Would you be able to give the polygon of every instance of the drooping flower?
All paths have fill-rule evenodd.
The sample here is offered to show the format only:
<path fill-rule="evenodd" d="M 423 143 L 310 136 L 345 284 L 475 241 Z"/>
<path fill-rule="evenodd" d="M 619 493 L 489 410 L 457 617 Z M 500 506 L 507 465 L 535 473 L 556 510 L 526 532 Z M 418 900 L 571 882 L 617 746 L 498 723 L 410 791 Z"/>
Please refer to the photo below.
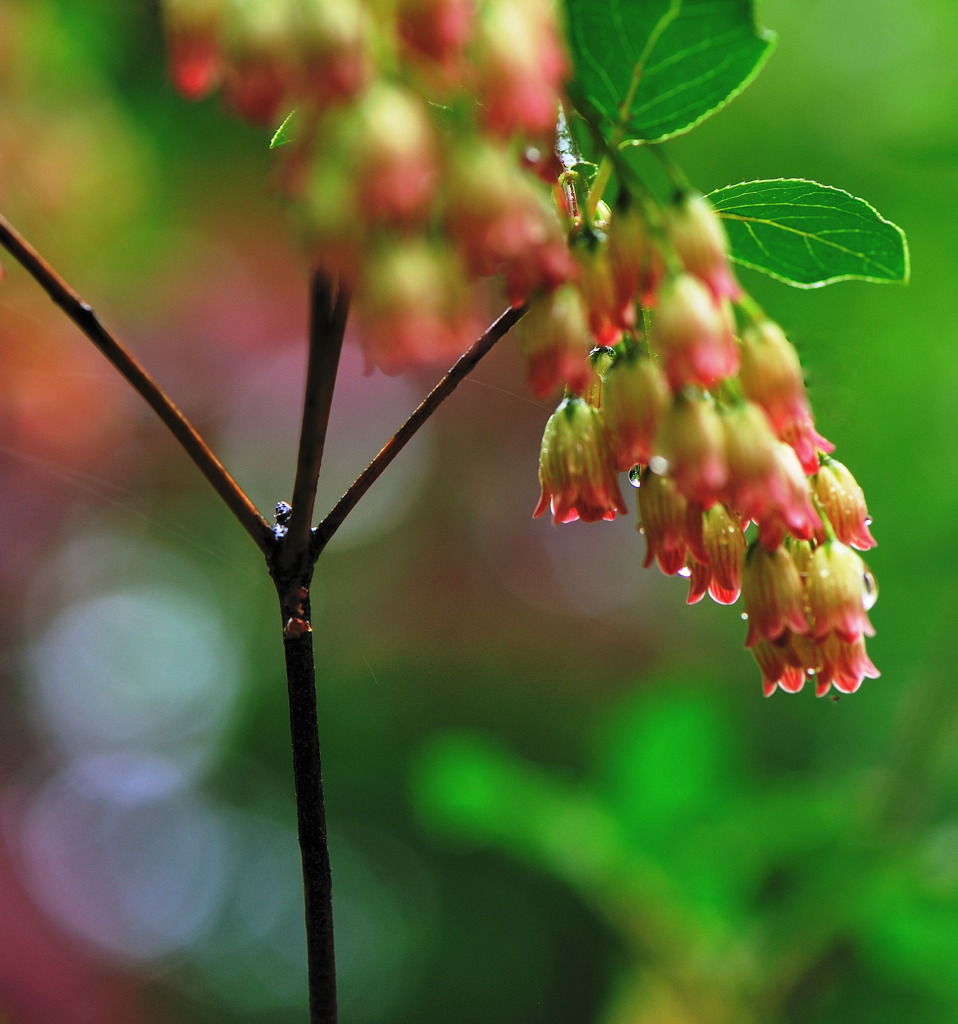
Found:
<path fill-rule="evenodd" d="M 582 291 L 591 331 L 597 345 L 608 346 L 614 345 L 625 330 L 631 330 L 636 323 L 634 303 L 630 296 L 623 299 L 617 287 L 607 243 L 603 242 L 576 245 L 575 252 L 579 270 L 578 277 L 579 286 Z"/>
<path fill-rule="evenodd" d="M 832 458 L 825 458 L 813 482 L 814 492 L 838 539 L 844 543 L 861 550 L 867 550 L 875 546 L 876 542 L 869 529 L 870 521 L 863 491 L 851 473 L 843 464 Z"/>
<path fill-rule="evenodd" d="M 727 496 L 729 505 L 743 517 L 759 523 L 760 539 L 770 550 L 778 547 L 786 531 L 797 538 L 809 540 L 821 527 L 820 519 L 811 502 L 810 492 L 802 469 L 791 449 L 776 439 L 764 411 L 753 402 L 735 404 L 725 414 L 728 474 Z"/>
<path fill-rule="evenodd" d="M 737 299 L 741 294 L 741 289 L 729 265 L 727 236 L 719 218 L 706 198 L 696 193 L 687 193 L 665 209 L 666 230 L 685 269 L 706 285 L 717 303 L 724 299 Z"/>
<path fill-rule="evenodd" d="M 552 5 L 535 0 L 487 0 L 479 18 L 473 47 L 474 87 L 482 105 L 481 116 L 487 131 L 507 137 L 521 131 L 533 139 L 548 138 L 554 133 L 563 80 L 568 64 L 560 39 Z"/>
<path fill-rule="evenodd" d="M 411 239 L 403 242 L 383 241 L 367 256 L 367 263 L 357 290 L 357 319 L 367 372 L 375 367 L 390 376 L 414 367 L 448 360 L 459 354 L 476 336 L 476 327 L 463 273 L 453 252 L 443 245 L 423 239 Z"/>
<path fill-rule="evenodd" d="M 660 251 L 652 240 L 644 217 L 635 202 L 616 208 L 607 231 L 609 255 L 618 296 L 619 304 L 639 302 L 645 306 L 653 306 L 658 285 L 664 275 L 664 266 Z"/>
<path fill-rule="evenodd" d="M 654 440 L 661 420 L 670 402 L 670 392 L 664 376 L 658 365 L 635 348 L 620 347 L 612 364 L 603 377 L 601 405 L 604 419 L 610 438 L 615 466 L 618 470 L 625 471 L 638 464 L 646 465 L 652 456 Z"/>
<path fill-rule="evenodd" d="M 769 697 L 779 688 L 790 693 L 800 692 L 807 677 L 807 671 L 802 667 L 795 664 L 790 649 L 790 636 L 786 636 L 774 642 L 764 639 L 759 640 L 750 650 L 762 673 L 764 696 Z"/>
<path fill-rule="evenodd" d="M 764 409 L 777 436 L 794 448 L 806 473 L 813 474 L 818 468 L 818 451 L 831 452 L 835 446 L 816 431 L 805 388 L 801 367 L 797 353 L 779 326 L 771 321 L 766 320 L 747 326 L 742 334 L 742 357 L 740 378 L 744 395 Z"/>
<path fill-rule="evenodd" d="M 710 388 L 736 373 L 739 367 L 739 351 L 724 308 L 715 306 L 705 285 L 690 274 L 680 274 L 667 279 L 659 289 L 657 309 L 653 325 L 652 342 L 662 358 L 671 387 L 676 391 L 689 384 Z"/>
<path fill-rule="evenodd" d="M 168 41 L 170 76 L 176 89 L 187 99 L 196 100 L 209 95 L 218 85 L 222 75 L 221 41 L 223 12 L 221 0 L 167 0 L 164 6 L 164 22 Z"/>
<path fill-rule="evenodd" d="M 537 398 L 545 399 L 564 386 L 576 394 L 582 394 L 595 376 L 587 358 L 592 343 L 579 290 L 573 285 L 566 283 L 550 294 L 540 294 L 530 301 L 528 311 L 518 326 L 520 344 L 527 361 L 527 378 L 531 391 Z"/>
<path fill-rule="evenodd" d="M 828 541 L 816 547 L 807 573 L 805 589 L 807 605 L 813 629 L 812 634 L 819 641 L 834 632 L 844 642 L 853 643 L 862 636 L 874 636 L 874 630 L 869 620 L 867 612 L 877 598 L 877 587 L 873 577 L 858 554 L 840 541 Z"/>
<path fill-rule="evenodd" d="M 644 567 L 649 568 L 655 560 L 665 575 L 675 575 L 686 565 L 689 553 L 689 527 L 687 513 L 687 501 L 670 478 L 657 474 L 647 468 L 641 473 L 638 497 L 639 522 L 638 527 L 645 536 L 647 546 Z"/>
<path fill-rule="evenodd" d="M 666 459 L 668 469 L 679 491 L 691 501 L 704 508 L 710 508 L 722 495 L 728 479 L 728 468 L 725 455 L 726 441 L 722 420 L 711 399 L 688 391 L 677 393 L 663 418 L 656 443 L 656 452 Z"/>
<path fill-rule="evenodd" d="M 691 545 L 692 557 L 689 562 L 690 575 L 690 589 L 687 599 L 688 604 L 697 603 L 707 592 L 718 604 L 732 604 L 737 600 L 741 590 L 742 571 L 746 549 L 746 538 L 740 522 L 722 503 L 717 503 L 703 510 L 689 506 L 689 515 L 697 514 L 699 518 L 698 530 L 694 531 Z"/>
<path fill-rule="evenodd" d="M 817 674 L 817 696 L 825 696 L 833 684 L 840 692 L 849 693 L 857 692 L 865 678 L 878 678 L 880 673 L 867 654 L 864 641 L 861 637 L 851 641 L 842 639 L 836 632 L 823 639 L 819 646 L 822 662 Z"/>
<path fill-rule="evenodd" d="M 787 630 L 800 634 L 808 634 L 809 627 L 804 610 L 804 596 L 801 576 L 787 549 L 782 547 L 770 551 L 759 543 L 753 543 L 747 551 L 742 578 L 742 597 L 748 619 L 748 629 L 745 646 L 752 649 L 761 639 L 772 641 L 780 639 Z"/>
<path fill-rule="evenodd" d="M 532 516 L 538 517 L 551 510 L 555 523 L 567 523 L 580 519 L 586 522 L 609 520 L 627 511 L 617 482 L 607 435 L 599 412 L 582 399 L 573 396 L 563 400 L 547 422 L 541 448 L 539 473 L 541 496 Z"/>

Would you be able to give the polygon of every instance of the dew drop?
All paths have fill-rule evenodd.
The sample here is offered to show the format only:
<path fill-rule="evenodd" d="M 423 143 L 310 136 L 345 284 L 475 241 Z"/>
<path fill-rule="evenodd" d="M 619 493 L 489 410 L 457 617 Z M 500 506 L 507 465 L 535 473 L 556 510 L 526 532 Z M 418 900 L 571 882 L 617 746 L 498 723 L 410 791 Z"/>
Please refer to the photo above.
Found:
<path fill-rule="evenodd" d="M 871 515 L 867 515 L 864 520 L 864 524 L 866 527 L 870 527 L 874 521 Z"/>
<path fill-rule="evenodd" d="M 692 574 L 692 570 L 687 566 L 683 566 L 677 570 L 677 575 L 681 576 L 685 578 L 689 578 Z"/>
<path fill-rule="evenodd" d="M 871 609 L 877 601 L 878 597 L 878 586 L 875 578 L 870 571 L 865 570 L 862 575 L 863 586 L 862 595 L 862 602 L 863 608 L 867 611 Z"/>
<path fill-rule="evenodd" d="M 641 471 L 641 467 L 635 464 L 628 472 L 628 476 L 629 482 L 633 487 L 638 488 L 640 485 Z"/>
<path fill-rule="evenodd" d="M 749 618 L 749 616 L 747 612 L 743 611 L 742 613 L 741 611 L 740 617 L 743 621 L 747 621 Z"/>
<path fill-rule="evenodd" d="M 667 459 L 659 455 L 653 455 L 649 462 L 649 469 L 655 474 L 661 476 L 667 475 L 670 469 L 670 465 Z"/>

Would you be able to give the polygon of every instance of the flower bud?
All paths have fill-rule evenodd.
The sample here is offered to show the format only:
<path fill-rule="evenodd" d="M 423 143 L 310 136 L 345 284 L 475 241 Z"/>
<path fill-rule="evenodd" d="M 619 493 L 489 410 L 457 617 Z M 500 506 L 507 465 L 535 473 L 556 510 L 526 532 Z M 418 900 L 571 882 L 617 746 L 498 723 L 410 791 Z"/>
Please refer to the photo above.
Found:
<path fill-rule="evenodd" d="M 475 143 L 455 147 L 445 184 L 446 226 L 470 271 L 481 275 L 503 273 L 511 299 L 518 305 L 537 289 L 551 290 L 575 275 L 575 267 L 556 213 L 538 187 L 514 165 L 504 149 Z"/>
<path fill-rule="evenodd" d="M 342 130 L 346 137 L 345 148 L 356 177 L 358 198 L 363 215 L 372 221 L 392 223 L 415 220 L 423 214 L 434 192 L 438 175 L 438 153 L 433 133 L 425 108 L 409 91 L 384 82 L 376 82 L 353 110 L 343 112 Z"/>
<path fill-rule="evenodd" d="M 709 202 L 701 194 L 687 194 L 665 210 L 667 232 L 685 269 L 706 284 L 716 303 L 724 298 L 737 299 L 742 292 L 729 265 L 727 236 L 719 218 Z"/>
<path fill-rule="evenodd" d="M 788 551 L 783 547 L 770 551 L 758 543 L 753 543 L 746 554 L 742 580 L 742 597 L 749 623 L 745 646 L 752 649 L 762 638 L 772 641 L 778 640 L 788 630 L 801 634 L 808 634 L 809 628 L 804 611 L 804 597 L 801 577 Z"/>
<path fill-rule="evenodd" d="M 200 99 L 212 92 L 218 84 L 222 73 L 220 40 L 223 20 L 222 0 L 166 0 L 163 11 L 168 44 L 170 75 L 174 85 L 181 95 L 190 100 Z"/>
<path fill-rule="evenodd" d="M 475 14 L 475 0 L 399 0 L 397 10 L 398 29 L 401 42 L 413 53 L 418 54 L 452 70 L 462 53 L 463 48 L 473 30 L 473 21 Z"/>
<path fill-rule="evenodd" d="M 844 543 L 861 550 L 867 550 L 875 546 L 876 542 L 869 529 L 870 521 L 863 491 L 848 469 L 836 460 L 826 457 L 813 481 L 815 494 L 838 539 Z"/>
<path fill-rule="evenodd" d="M 476 95 L 481 99 L 483 124 L 492 133 L 506 138 L 520 131 L 534 138 L 547 138 L 554 134 L 563 79 L 567 69 L 567 61 L 560 42 L 551 4 L 510 0 L 487 0 L 478 23 L 473 49 Z"/>
<path fill-rule="evenodd" d="M 809 541 L 822 530 L 821 520 L 813 504 L 809 482 L 794 450 L 783 442 L 776 442 L 774 446 L 775 458 L 773 472 L 768 481 L 766 506 L 757 517 L 760 541 L 769 549 L 779 546 L 787 533 L 796 539 Z"/>
<path fill-rule="evenodd" d="M 621 301 L 616 285 L 607 245 L 603 243 L 577 245 L 574 251 L 579 269 L 578 278 L 588 315 L 589 326 L 597 345 L 611 346 L 617 342 L 623 331 L 632 329 L 635 325 L 635 310 L 631 298 Z"/>
<path fill-rule="evenodd" d="M 241 116 L 255 123 L 269 124 L 275 121 L 293 77 L 291 54 L 294 50 L 287 3 L 273 0 L 251 0 L 245 3 L 231 5 L 227 27 L 228 59 L 224 87 L 227 101 Z"/>
<path fill-rule="evenodd" d="M 815 473 L 818 467 L 817 450 L 832 451 L 834 446 L 815 431 L 797 353 L 778 325 L 767 320 L 747 327 L 742 334 L 742 359 L 740 377 L 744 394 L 764 409 L 778 437 L 793 445 L 806 473 Z"/>
<path fill-rule="evenodd" d="M 815 549 L 805 586 L 806 599 L 815 639 L 821 640 L 834 631 L 845 642 L 853 642 L 863 635 L 874 636 L 874 630 L 868 618 L 867 611 L 877 599 L 877 585 L 859 555 L 840 541 L 828 541 Z"/>
<path fill-rule="evenodd" d="M 615 211 L 608 229 L 608 245 L 619 305 L 633 304 L 637 301 L 646 306 L 652 305 L 657 287 L 664 274 L 664 269 L 661 254 L 651 239 L 645 219 L 636 204 L 630 204 Z"/>
<path fill-rule="evenodd" d="M 356 297 L 357 316 L 367 373 L 376 367 L 390 376 L 414 367 L 448 360 L 459 354 L 475 336 L 476 330 L 465 279 L 453 254 L 445 246 L 420 239 L 384 242 L 368 254 Z"/>
<path fill-rule="evenodd" d="M 708 509 L 720 498 L 728 478 L 728 471 L 725 455 L 725 433 L 722 420 L 711 399 L 680 392 L 674 398 L 662 421 L 656 444 L 656 452 L 664 457 L 668 465 L 668 470 L 680 492 L 693 502 Z"/>
<path fill-rule="evenodd" d="M 661 419 L 669 405 L 670 395 L 667 383 L 659 366 L 647 357 L 632 350 L 617 351 L 616 359 L 603 377 L 602 400 L 603 417 L 610 437 L 614 463 L 617 469 L 624 471 L 637 464 L 647 464 L 653 453 L 653 443 Z"/>
<path fill-rule="evenodd" d="M 645 534 L 647 548 L 644 567 L 648 568 L 656 560 L 662 572 L 668 575 L 676 575 L 686 564 L 689 548 L 687 513 L 687 501 L 678 491 L 673 481 L 667 477 L 658 475 L 647 468 L 641 474 L 638 498 L 639 530 Z"/>
<path fill-rule="evenodd" d="M 373 76 L 373 62 L 370 37 L 372 32 L 368 11 L 361 0 L 297 0 L 296 42 L 300 57 L 299 87 L 314 107 L 321 110 L 333 104 L 347 101 L 359 94 Z"/>
<path fill-rule="evenodd" d="M 662 358 L 671 387 L 676 391 L 688 384 L 696 384 L 709 389 L 739 370 L 739 351 L 724 310 L 715 307 L 705 286 L 696 278 L 688 274 L 680 274 L 667 280 L 660 288 L 652 338 L 655 346 Z"/>
<path fill-rule="evenodd" d="M 614 519 L 616 513 L 623 514 L 627 511 L 617 482 L 607 438 L 600 413 L 580 398 L 572 397 L 563 400 L 547 422 L 542 443 L 539 472 L 541 497 L 532 516 L 539 517 L 551 508 L 555 523 L 566 523 L 580 519 L 586 522 Z"/>
<path fill-rule="evenodd" d="M 595 378 L 587 358 L 592 342 L 588 329 L 580 293 L 574 285 L 565 284 L 550 294 L 534 297 L 530 302 L 528 311 L 517 327 L 520 343 L 527 360 L 529 387 L 537 398 L 544 399 L 563 386 L 580 395 Z"/>

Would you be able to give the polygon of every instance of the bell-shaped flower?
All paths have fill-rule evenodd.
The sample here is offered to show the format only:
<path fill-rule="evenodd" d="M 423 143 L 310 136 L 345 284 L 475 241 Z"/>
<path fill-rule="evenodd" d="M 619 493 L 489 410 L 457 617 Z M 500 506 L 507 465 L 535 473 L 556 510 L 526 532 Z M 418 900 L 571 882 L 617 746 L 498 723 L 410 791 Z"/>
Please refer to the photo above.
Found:
<path fill-rule="evenodd" d="M 690 383 L 710 388 L 736 373 L 739 367 L 739 352 L 725 308 L 715 306 L 707 289 L 698 278 L 686 273 L 668 278 L 659 289 L 658 304 L 653 324 L 652 343 L 661 356 L 671 388 L 678 390 Z"/>
<path fill-rule="evenodd" d="M 672 398 L 667 383 L 660 367 L 648 357 L 632 349 L 620 348 L 612 365 L 603 376 L 601 407 L 610 439 L 615 467 L 623 472 L 638 464 L 647 465 L 653 454 L 653 444 L 662 418 Z"/>
<path fill-rule="evenodd" d="M 798 569 L 786 548 L 781 547 L 771 551 L 759 543 L 753 543 L 748 549 L 745 559 L 742 582 L 742 597 L 748 620 L 748 629 L 745 647 L 752 648 L 762 639 L 774 641 L 782 637 L 787 630 L 801 634 L 808 634 L 809 627 L 804 610 L 804 598 L 802 582 Z"/>
<path fill-rule="evenodd" d="M 710 398 L 684 391 L 676 395 L 662 420 L 655 450 L 666 460 L 669 472 L 680 492 L 691 501 L 704 508 L 710 508 L 722 495 L 728 479 L 725 434 L 722 419 Z"/>
<path fill-rule="evenodd" d="M 765 320 L 746 327 L 742 334 L 740 381 L 744 395 L 764 409 L 777 436 L 793 446 L 806 473 L 813 474 L 818 468 L 818 450 L 829 452 L 835 447 L 815 430 L 798 355 L 780 327 L 772 321 Z"/>
<path fill-rule="evenodd" d="M 685 269 L 706 284 L 716 304 L 723 299 L 737 299 L 741 294 L 741 289 L 730 267 L 728 258 L 729 246 L 725 231 L 718 216 L 706 198 L 699 194 L 691 193 L 683 196 L 665 210 L 666 231 Z"/>
<path fill-rule="evenodd" d="M 869 529 L 871 521 L 867 510 L 864 493 L 852 474 L 843 464 L 832 458 L 825 458 L 813 482 L 815 495 L 837 538 L 844 543 L 861 550 L 867 550 L 875 546 L 876 542 Z"/>
<path fill-rule="evenodd" d="M 647 548 L 643 567 L 649 568 L 655 560 L 665 575 L 674 575 L 685 567 L 689 552 L 687 501 L 670 478 L 657 474 L 646 468 L 641 475 L 638 495 L 639 529 L 645 535 Z"/>
<path fill-rule="evenodd" d="M 582 399 L 570 397 L 563 400 L 547 422 L 541 448 L 539 474 L 541 494 L 533 515 L 538 517 L 551 510 L 555 523 L 567 523 L 580 519 L 586 522 L 609 520 L 627 511 L 618 484 L 612 462 L 608 438 L 599 412 Z"/>
<path fill-rule="evenodd" d="M 877 586 L 873 577 L 858 554 L 840 541 L 825 541 L 815 549 L 806 579 L 805 589 L 807 605 L 815 639 L 821 640 L 833 633 L 846 642 L 852 642 L 864 635 L 873 637 L 874 633 L 867 612 L 877 599 Z"/>
<path fill-rule="evenodd" d="M 722 503 L 715 503 L 709 509 L 699 510 L 700 524 L 690 542 L 692 553 L 688 566 L 691 571 L 688 604 L 697 603 L 707 593 L 719 604 L 732 604 L 737 600 L 741 589 L 742 571 L 746 549 L 746 538 L 740 522 Z M 697 511 L 690 505 L 689 518 Z"/>
<path fill-rule="evenodd" d="M 587 357 L 592 345 L 580 293 L 574 285 L 565 284 L 550 294 L 539 294 L 530 301 L 528 311 L 517 327 L 520 345 L 527 362 L 527 378 L 530 389 L 537 398 L 544 399 L 564 387 L 577 394 L 582 394 L 596 377 Z"/>

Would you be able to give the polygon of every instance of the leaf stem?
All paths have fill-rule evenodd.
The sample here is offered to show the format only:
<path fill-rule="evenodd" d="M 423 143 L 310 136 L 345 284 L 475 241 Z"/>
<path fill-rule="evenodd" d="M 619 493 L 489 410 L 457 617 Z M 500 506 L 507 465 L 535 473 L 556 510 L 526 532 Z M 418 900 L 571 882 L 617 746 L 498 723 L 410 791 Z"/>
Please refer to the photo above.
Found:
<path fill-rule="evenodd" d="M 440 405 L 488 352 L 525 314 L 527 307 L 523 305 L 505 310 L 457 361 L 390 439 L 372 461 L 347 490 L 314 531 L 311 552 L 311 562 L 315 561 L 349 513 L 393 460 Z"/>
<path fill-rule="evenodd" d="M 271 527 L 189 421 L 165 392 L 115 336 L 103 326 L 94 310 L 63 279 L 16 230 L 7 220 L 0 215 L 0 243 L 44 289 L 52 300 L 87 337 L 157 414 L 222 500 L 261 550 L 265 551 L 272 536 Z"/>

